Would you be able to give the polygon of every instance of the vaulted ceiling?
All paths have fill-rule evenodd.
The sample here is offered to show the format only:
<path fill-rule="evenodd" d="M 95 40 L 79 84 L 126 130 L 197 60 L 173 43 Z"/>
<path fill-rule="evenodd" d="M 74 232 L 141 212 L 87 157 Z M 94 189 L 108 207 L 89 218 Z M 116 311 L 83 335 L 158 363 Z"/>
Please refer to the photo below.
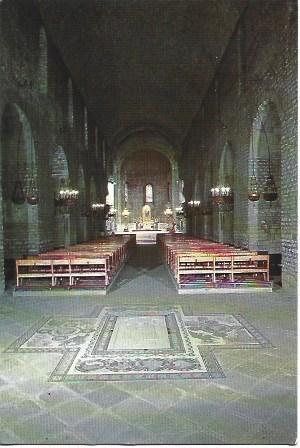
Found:
<path fill-rule="evenodd" d="M 186 135 L 193 118 L 199 108 L 238 20 L 248 0 L 37 0 L 44 21 L 52 39 L 60 51 L 62 56 L 86 102 L 89 109 L 110 143 L 114 140 L 115 136 L 138 126 L 161 129 L 180 147 Z"/>

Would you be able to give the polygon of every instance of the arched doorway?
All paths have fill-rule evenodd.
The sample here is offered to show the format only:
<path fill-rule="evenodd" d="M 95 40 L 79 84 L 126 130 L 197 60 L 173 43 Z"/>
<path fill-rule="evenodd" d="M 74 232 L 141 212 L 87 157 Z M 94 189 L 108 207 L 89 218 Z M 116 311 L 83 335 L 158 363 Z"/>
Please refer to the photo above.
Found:
<path fill-rule="evenodd" d="M 5 107 L 2 117 L 2 131 L 1 135 L 2 157 L 2 189 L 3 221 L 3 242 L 5 283 L 8 288 L 11 281 L 14 281 L 15 273 L 15 260 L 24 256 L 38 253 L 40 240 L 39 239 L 38 205 L 30 205 L 26 200 L 26 195 L 29 186 L 28 184 L 29 176 L 36 178 L 37 172 L 34 140 L 30 124 L 27 117 L 20 107 L 14 103 L 10 103 Z"/>
<path fill-rule="evenodd" d="M 248 229 L 249 247 L 251 250 L 268 251 L 270 255 L 271 274 L 280 277 L 281 273 L 281 195 L 281 125 L 279 115 L 276 107 L 271 101 L 267 101 L 260 105 L 256 116 L 253 121 L 250 138 L 249 153 L 249 169 L 248 174 L 250 179 L 254 169 L 257 180 L 260 193 L 260 200 L 256 202 L 249 202 L 248 207 Z M 263 193 L 269 172 L 274 178 L 278 194 L 277 200 L 273 202 L 268 202 L 263 199 Z M 253 140 L 253 149 L 252 146 L 252 138 Z"/>

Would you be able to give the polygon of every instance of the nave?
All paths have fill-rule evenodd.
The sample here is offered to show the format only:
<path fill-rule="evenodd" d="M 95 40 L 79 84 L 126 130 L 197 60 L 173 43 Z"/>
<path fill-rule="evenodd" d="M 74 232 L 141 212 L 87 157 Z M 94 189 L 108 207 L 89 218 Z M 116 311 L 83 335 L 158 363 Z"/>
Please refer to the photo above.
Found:
<path fill-rule="evenodd" d="M 0 0 L 0 444 L 273 444 L 296 444 L 296 420 L 298 240 L 298 179 L 297 169 L 298 82 L 298 21 L 296 0 L 42 0 Z"/>

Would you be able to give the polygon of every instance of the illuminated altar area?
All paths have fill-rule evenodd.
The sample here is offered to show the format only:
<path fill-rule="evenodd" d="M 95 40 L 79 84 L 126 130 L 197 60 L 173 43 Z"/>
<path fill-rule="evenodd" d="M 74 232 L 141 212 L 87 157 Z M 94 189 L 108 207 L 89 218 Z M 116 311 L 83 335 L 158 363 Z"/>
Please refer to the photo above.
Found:
<path fill-rule="evenodd" d="M 113 174 L 111 177 L 114 185 L 114 190 L 109 201 L 116 211 L 113 223 L 110 227 L 114 233 L 141 232 L 181 232 L 185 229 L 183 214 L 178 214 L 178 210 L 184 201 L 183 190 L 183 182 L 179 177 L 177 156 L 169 147 L 169 143 L 161 137 L 153 136 L 145 141 L 143 131 L 125 140 L 119 147 L 118 156 Z"/>

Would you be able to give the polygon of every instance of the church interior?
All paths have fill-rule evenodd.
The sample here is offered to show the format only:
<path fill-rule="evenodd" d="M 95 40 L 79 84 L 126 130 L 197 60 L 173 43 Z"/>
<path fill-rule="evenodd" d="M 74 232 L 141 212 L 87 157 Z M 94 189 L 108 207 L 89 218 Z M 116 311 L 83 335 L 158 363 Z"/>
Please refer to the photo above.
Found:
<path fill-rule="evenodd" d="M 297 436 L 297 86 L 297 0 L 0 0 L 0 440 L 1 444 L 158 445 L 295 444 Z"/>

